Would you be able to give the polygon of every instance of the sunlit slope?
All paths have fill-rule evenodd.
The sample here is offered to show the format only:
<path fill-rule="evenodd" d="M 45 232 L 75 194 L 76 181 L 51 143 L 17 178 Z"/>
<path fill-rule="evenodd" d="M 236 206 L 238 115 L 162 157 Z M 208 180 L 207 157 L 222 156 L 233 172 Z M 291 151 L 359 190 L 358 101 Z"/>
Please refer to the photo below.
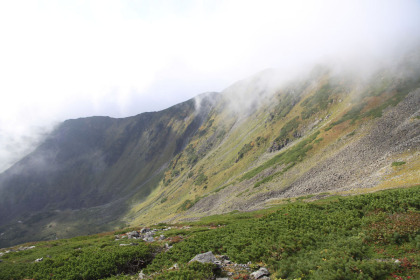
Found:
<path fill-rule="evenodd" d="M 247 210 L 261 208 L 284 198 L 307 194 L 329 192 L 358 192 L 370 189 L 412 185 L 420 181 L 419 166 L 420 104 L 419 75 L 398 76 L 386 71 L 381 71 L 366 80 L 355 77 L 332 74 L 329 70 L 320 68 L 303 78 L 274 87 L 255 87 L 256 77 L 242 81 L 240 86 L 234 85 L 222 94 L 224 99 L 220 101 L 185 149 L 169 165 L 162 180 L 145 202 L 134 205 L 127 221 L 133 224 L 143 224 L 187 219 L 236 210 Z M 242 101 L 229 96 L 251 96 L 249 92 L 238 93 L 233 90 L 253 91 L 260 99 Z M 231 102 L 242 103 L 243 108 L 239 109 Z M 387 184 L 390 179 L 393 183 Z"/>

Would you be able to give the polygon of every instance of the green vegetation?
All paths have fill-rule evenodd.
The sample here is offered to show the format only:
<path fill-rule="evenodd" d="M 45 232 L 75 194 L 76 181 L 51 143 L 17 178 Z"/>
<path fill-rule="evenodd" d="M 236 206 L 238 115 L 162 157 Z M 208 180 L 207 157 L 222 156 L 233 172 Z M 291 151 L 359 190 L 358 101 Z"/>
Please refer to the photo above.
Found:
<path fill-rule="evenodd" d="M 395 106 L 405 98 L 410 91 L 414 88 L 419 85 L 420 81 L 413 80 L 407 81 L 398 86 L 395 93 L 381 104 L 372 108 L 365 112 L 361 113 L 366 106 L 366 98 L 374 96 L 378 96 L 386 92 L 388 86 L 391 83 L 387 80 L 382 83 L 378 86 L 371 89 L 364 94 L 365 99 L 364 99 L 354 106 L 345 114 L 337 121 L 334 122 L 324 130 L 328 131 L 334 126 L 346 121 L 351 120 L 350 124 L 354 124 L 356 120 L 362 119 L 368 117 L 377 118 L 382 116 L 384 110 L 391 106 Z"/>
<path fill-rule="evenodd" d="M 165 177 L 163 180 L 164 186 L 168 186 L 172 181 L 172 179 L 170 178 L 166 180 Z"/>
<path fill-rule="evenodd" d="M 281 141 L 285 139 L 288 135 L 291 132 L 298 128 L 299 124 L 299 116 L 296 117 L 288 122 L 282 127 L 279 136 L 274 140 L 277 141 Z"/>
<path fill-rule="evenodd" d="M 324 140 L 322 137 L 317 139 L 314 141 L 314 144 L 317 144 Z"/>
<path fill-rule="evenodd" d="M 283 95 L 282 95 L 275 109 L 275 112 L 278 117 L 278 118 L 282 118 L 286 116 L 292 109 L 296 103 L 298 103 L 300 96 L 294 93 L 288 93 Z"/>
<path fill-rule="evenodd" d="M 351 120 L 351 124 L 355 124 L 354 123 L 361 115 L 360 113 L 363 109 L 365 107 L 365 103 L 361 103 L 354 106 L 337 121 L 333 122 L 329 127 L 329 129 L 336 125 L 337 125 L 346 121 Z"/>
<path fill-rule="evenodd" d="M 304 119 L 304 120 L 309 118 L 313 115 L 322 110 L 326 110 L 331 101 L 330 97 L 334 89 L 329 83 L 328 83 L 323 86 L 313 95 L 309 97 L 305 100 L 302 103 L 302 107 L 303 105 L 304 109 L 301 114 L 302 119 Z"/>
<path fill-rule="evenodd" d="M 238 153 L 238 158 L 237 158 L 236 162 L 243 158 L 245 154 L 251 150 L 252 150 L 253 146 L 252 147 L 252 142 L 245 144 Z"/>
<path fill-rule="evenodd" d="M 195 185 L 200 186 L 205 183 L 208 179 L 208 178 L 204 173 L 200 172 L 200 173 L 197 177 L 194 182 Z"/>
<path fill-rule="evenodd" d="M 420 207 L 420 186 L 409 189 L 401 189 L 353 197 L 339 198 L 325 202 L 319 201 L 311 203 L 293 203 L 280 206 L 277 211 L 260 216 L 250 213 L 235 213 L 207 218 L 208 224 L 226 224 L 214 230 L 198 233 L 182 242 L 175 244 L 173 250 L 158 255 L 146 269 L 148 273 L 159 271 L 176 263 L 181 265 L 180 272 L 187 268 L 186 263 L 197 253 L 211 251 L 217 254 L 225 254 L 238 264 L 250 261 L 267 265 L 277 278 L 296 279 L 384 279 L 393 275 L 400 277 L 412 277 L 419 274 L 419 251 Z M 400 259 L 401 263 L 396 265 L 394 259 Z M 204 220 L 196 224 L 202 225 Z"/>
<path fill-rule="evenodd" d="M 292 166 L 301 161 L 305 158 L 307 152 L 312 149 L 312 145 L 309 144 L 316 139 L 315 138 L 319 135 L 319 130 L 313 134 L 300 142 L 286 151 L 278 155 L 277 155 L 260 166 L 248 172 L 241 177 L 241 181 L 250 179 L 252 178 L 264 170 L 275 165 L 285 164 L 287 169 L 291 168 Z"/>
<path fill-rule="evenodd" d="M 363 114 L 362 117 L 370 117 L 377 118 L 382 116 L 383 110 L 384 110 L 390 106 L 394 106 L 396 105 L 403 100 L 408 93 L 408 91 L 404 91 L 402 90 L 400 91 L 399 91 L 392 97 L 379 106 L 368 111 Z"/>
<path fill-rule="evenodd" d="M 354 136 L 356 134 L 356 130 L 353 130 L 353 131 L 347 134 L 346 136 L 349 137 Z"/>
<path fill-rule="evenodd" d="M 389 89 L 392 85 L 393 81 L 392 79 L 388 77 L 384 77 L 383 75 L 379 75 L 375 77 L 374 77 L 369 88 L 361 95 L 365 97 L 374 96 L 379 96 Z"/>
<path fill-rule="evenodd" d="M 405 98 L 408 94 L 411 91 L 420 85 L 420 79 L 416 78 L 418 79 L 415 79 L 407 80 L 397 86 L 396 92 L 394 95 L 379 106 L 368 111 L 363 114 L 363 117 L 371 117 L 375 118 L 383 116 L 382 115 L 383 110 L 384 110 L 390 106 L 395 106 Z"/>
<path fill-rule="evenodd" d="M 223 215 L 209 216 L 197 222 L 188 223 L 190 227 L 166 231 L 167 240 L 150 246 L 140 242 L 137 246 L 119 246 L 120 241 L 114 241 L 113 233 L 107 234 L 37 243 L 34 249 L 6 254 L 0 258 L 0 279 L 130 279 L 129 275 L 137 273 L 142 269 L 148 275 L 154 273 L 153 279 L 210 279 L 217 276 L 224 277 L 216 266 L 210 264 L 188 263 L 196 254 L 211 251 L 216 254 L 226 255 L 234 262 L 260 264 L 268 268 L 275 279 L 410 279 L 420 276 L 420 185 L 405 189 L 397 189 L 350 197 L 333 197 L 308 203 L 302 201 L 313 196 L 302 196 L 293 203 L 282 204 L 270 209 L 243 213 L 236 211 Z M 165 241 L 174 247 L 168 251 L 160 250 Z M 44 261 L 35 264 L 34 259 L 44 256 Z M 180 268 L 173 270 L 167 270 L 176 263 Z"/>
<path fill-rule="evenodd" d="M 172 177 L 176 177 L 180 175 L 180 171 L 176 169 L 174 169 L 173 171 L 172 169 L 171 175 Z"/>
<path fill-rule="evenodd" d="M 266 138 L 259 136 L 256 139 L 244 145 L 238 153 L 238 158 L 237 156 L 236 162 L 237 162 L 243 158 L 245 154 L 246 154 L 254 148 L 255 146 L 258 147 L 262 146 L 267 140 Z"/>
<path fill-rule="evenodd" d="M 0 263 L 0 279 L 21 279 L 25 278 L 46 279 L 99 279 L 122 273 L 133 273 L 144 267 L 151 262 L 153 250 L 152 246 L 141 243 L 136 246 L 121 246 L 109 235 L 107 236 L 92 236 L 80 237 L 64 240 L 37 243 L 34 249 L 6 254 L 2 258 L 3 262 Z M 36 263 L 35 259 L 43 257 L 43 261 Z"/>
<path fill-rule="evenodd" d="M 216 193 L 222 190 L 231 185 L 233 184 L 231 183 L 229 184 L 227 184 L 213 191 Z"/>
<path fill-rule="evenodd" d="M 186 155 L 187 159 L 187 163 L 190 165 L 195 165 L 197 162 L 199 158 L 195 151 L 195 150 L 192 144 L 189 144 L 185 150 Z"/>
<path fill-rule="evenodd" d="M 192 200 L 188 199 L 183 202 L 178 209 L 178 211 L 185 211 L 189 209 L 197 203 L 200 199 L 200 197 L 198 197 L 194 200 Z"/>
<path fill-rule="evenodd" d="M 285 152 L 283 157 L 279 158 L 278 164 L 282 163 L 287 164 L 283 169 L 279 171 L 265 177 L 254 184 L 254 189 L 282 175 L 294 166 L 299 162 L 303 160 L 307 152 L 312 149 L 312 145 L 307 145 L 312 142 L 316 144 L 324 140 L 321 138 L 314 140 L 320 132 L 318 131 L 308 139 L 300 143 L 295 147 L 291 150 Z M 284 154 L 280 154 L 280 156 Z M 247 174 L 243 175 L 246 176 Z"/>
<path fill-rule="evenodd" d="M 254 188 L 256 188 L 262 185 L 263 184 L 268 182 L 272 180 L 276 177 L 280 176 L 290 169 L 291 168 L 297 163 L 293 162 L 291 163 L 280 171 L 265 177 L 262 179 L 258 181 L 254 184 Z"/>
<path fill-rule="evenodd" d="M 263 145 L 267 142 L 267 138 L 259 136 L 254 140 L 256 141 L 254 141 L 256 146 L 259 147 Z"/>
<path fill-rule="evenodd" d="M 396 162 L 392 162 L 391 166 L 395 167 L 396 166 L 400 166 L 406 164 L 406 162 L 402 161 L 394 161 Z"/>
<path fill-rule="evenodd" d="M 166 270 L 154 278 L 156 280 L 179 279 L 191 280 L 200 279 L 213 279 L 213 276 L 218 274 L 218 269 L 217 265 L 208 263 L 204 264 L 197 262 L 192 262 L 191 264 L 183 265 L 181 269 L 177 270 Z"/>

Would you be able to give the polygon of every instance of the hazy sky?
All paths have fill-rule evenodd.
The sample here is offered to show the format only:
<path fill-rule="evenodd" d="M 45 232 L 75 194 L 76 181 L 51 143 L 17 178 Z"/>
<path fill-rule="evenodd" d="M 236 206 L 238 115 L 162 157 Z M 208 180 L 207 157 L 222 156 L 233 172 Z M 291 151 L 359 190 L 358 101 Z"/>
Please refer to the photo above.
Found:
<path fill-rule="evenodd" d="M 0 172 L 34 147 L 39 135 L 51 129 L 52 125 L 65 119 L 99 115 L 126 117 L 146 111 L 160 110 L 206 91 L 220 91 L 236 81 L 266 68 L 277 67 L 284 69 L 301 67 L 324 59 L 332 59 L 344 62 L 364 62 L 366 58 L 379 61 L 400 52 L 420 37 L 420 1 L 397 0 L 323 1 L 267 1 L 261 0 L 155 1 L 77 1 L 0 0 Z"/>

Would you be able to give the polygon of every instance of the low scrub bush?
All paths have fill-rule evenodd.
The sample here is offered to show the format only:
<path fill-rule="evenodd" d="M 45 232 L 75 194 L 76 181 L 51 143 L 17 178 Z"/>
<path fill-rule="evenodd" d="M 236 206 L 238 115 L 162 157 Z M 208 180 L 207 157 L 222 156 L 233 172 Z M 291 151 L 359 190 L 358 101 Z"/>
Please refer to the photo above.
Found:
<path fill-rule="evenodd" d="M 392 162 L 391 166 L 395 167 L 396 166 L 400 166 L 406 164 L 406 162 L 402 161 L 394 161 L 396 162 Z"/>
<path fill-rule="evenodd" d="M 129 274 L 136 275 L 140 270 L 156 279 L 213 279 L 221 274 L 213 264 L 188 263 L 195 255 L 210 251 L 216 254 L 227 255 L 231 261 L 242 264 L 250 262 L 267 267 L 276 279 L 414 279 L 419 276 L 420 218 L 420 185 L 411 188 L 391 190 L 351 197 L 335 197 L 308 203 L 301 201 L 309 196 L 303 197 L 296 202 L 279 205 L 275 208 L 243 213 L 235 211 L 229 214 L 210 216 L 196 222 L 189 223 L 190 227 L 182 228 L 174 228 L 164 233 L 169 237 L 165 242 L 174 246 L 169 250 L 158 249 L 164 245 L 149 245 L 142 243 L 136 246 L 121 247 L 112 235 L 92 236 L 38 243 L 34 249 L 2 255 L 0 266 L 0 279 L 130 279 Z M 44 257 L 44 262 L 34 263 L 35 258 Z M 180 268 L 169 270 L 176 262 Z"/>

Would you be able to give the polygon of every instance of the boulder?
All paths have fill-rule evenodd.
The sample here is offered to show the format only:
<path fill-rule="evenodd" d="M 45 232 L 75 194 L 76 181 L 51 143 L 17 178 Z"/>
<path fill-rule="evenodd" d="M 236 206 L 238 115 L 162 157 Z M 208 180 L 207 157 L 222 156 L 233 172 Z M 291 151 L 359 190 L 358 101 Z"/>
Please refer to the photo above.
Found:
<path fill-rule="evenodd" d="M 130 239 L 140 237 L 140 234 L 136 231 L 131 231 L 133 232 L 128 232 L 127 235 L 128 239 Z"/>
<path fill-rule="evenodd" d="M 146 242 L 153 242 L 154 240 L 154 238 L 150 236 L 151 237 L 145 237 L 143 240 Z"/>
<path fill-rule="evenodd" d="M 171 246 L 167 243 L 165 243 L 165 250 L 168 250 L 172 248 L 174 246 Z"/>
<path fill-rule="evenodd" d="M 229 260 L 229 257 L 226 255 L 220 255 L 219 258 L 223 260 Z"/>
<path fill-rule="evenodd" d="M 179 267 L 177 263 L 176 263 L 171 267 L 170 266 L 169 270 L 175 270 L 179 269 Z"/>
<path fill-rule="evenodd" d="M 218 257 L 223 265 L 229 264 L 233 263 L 229 260 L 229 257 L 225 255 L 219 255 Z"/>
<path fill-rule="evenodd" d="M 154 232 L 151 231 L 146 233 L 145 232 L 144 237 L 153 237 L 154 236 Z"/>
<path fill-rule="evenodd" d="M 214 263 L 218 262 L 218 261 L 215 256 L 211 251 L 205 253 L 196 255 L 190 262 L 197 261 L 201 263 Z"/>
<path fill-rule="evenodd" d="M 150 229 L 148 228 L 142 228 L 140 231 L 141 234 L 144 234 L 150 231 Z"/>
<path fill-rule="evenodd" d="M 263 279 L 263 277 L 268 276 L 270 275 L 269 270 L 263 267 L 259 269 L 259 270 L 252 273 L 251 272 L 251 277 L 254 279 Z"/>
<path fill-rule="evenodd" d="M 138 280 L 146 279 L 147 276 L 143 273 L 143 270 L 139 273 Z"/>
<path fill-rule="evenodd" d="M 16 250 L 20 251 L 23 251 L 35 248 L 35 246 L 30 246 L 28 247 L 20 247 Z"/>
<path fill-rule="evenodd" d="M 119 246 L 135 246 L 139 244 L 137 243 L 131 243 L 127 244 L 119 244 Z"/>

